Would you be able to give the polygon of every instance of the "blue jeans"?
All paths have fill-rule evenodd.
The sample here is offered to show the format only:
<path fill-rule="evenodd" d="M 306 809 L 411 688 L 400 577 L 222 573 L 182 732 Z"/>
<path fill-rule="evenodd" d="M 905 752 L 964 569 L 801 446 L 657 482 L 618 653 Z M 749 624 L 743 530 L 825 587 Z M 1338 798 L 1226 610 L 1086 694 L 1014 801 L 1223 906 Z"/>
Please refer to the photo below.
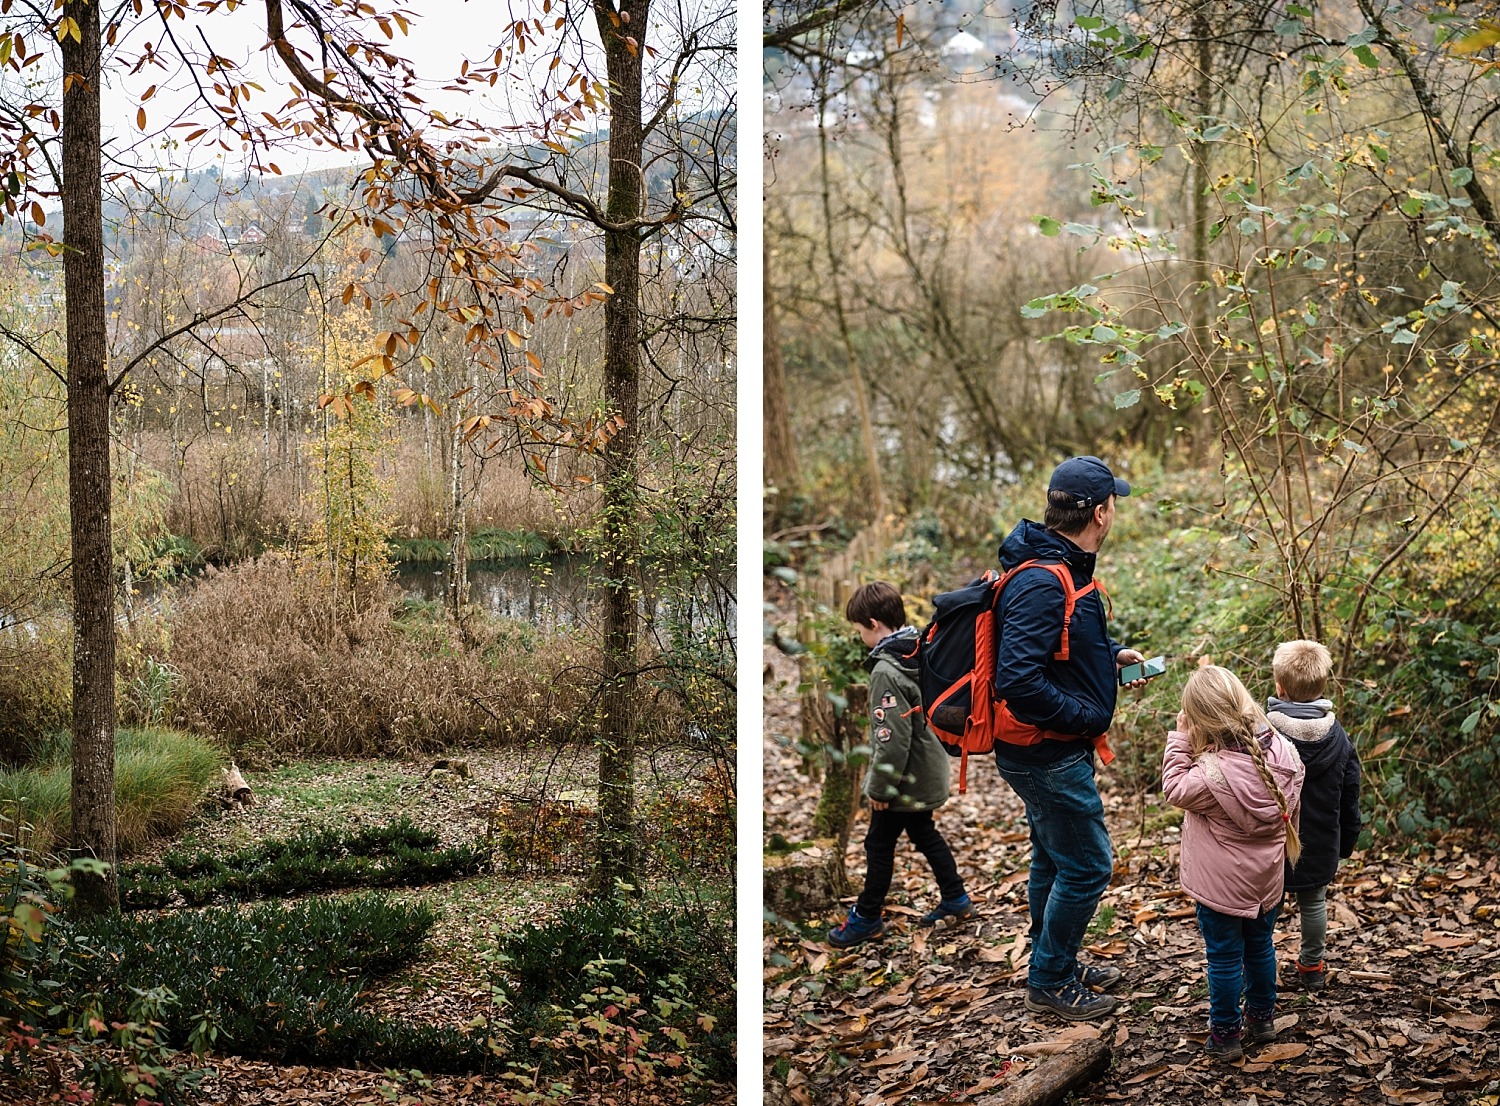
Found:
<path fill-rule="evenodd" d="M 1237 1032 L 1241 1026 L 1240 997 L 1243 989 L 1245 1015 L 1263 1019 L 1273 1016 L 1277 999 L 1275 951 L 1273 941 L 1274 923 L 1280 906 L 1279 902 L 1256 920 L 1224 914 L 1199 904 L 1196 916 L 1206 945 L 1211 1030 L 1225 1034 Z"/>
<path fill-rule="evenodd" d="M 1080 740 L 1077 756 L 1071 753 L 1055 763 L 1034 765 L 1006 758 L 997 745 L 996 760 L 1000 774 L 1025 803 L 1032 847 L 1028 887 L 1032 943 L 1027 984 L 1033 987 L 1054 988 L 1075 978 L 1078 950 L 1104 891 L 1108 888 L 1113 870 L 1112 849 L 1095 780 L 1092 744 Z"/>

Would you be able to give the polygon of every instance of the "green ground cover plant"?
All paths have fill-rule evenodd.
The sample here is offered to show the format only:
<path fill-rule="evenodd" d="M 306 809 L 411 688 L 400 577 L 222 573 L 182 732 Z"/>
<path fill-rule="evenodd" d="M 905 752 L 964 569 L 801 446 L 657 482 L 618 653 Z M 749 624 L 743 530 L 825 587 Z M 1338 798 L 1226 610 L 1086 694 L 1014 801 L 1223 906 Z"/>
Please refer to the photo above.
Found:
<path fill-rule="evenodd" d="M 410 886 L 467 877 L 484 871 L 489 865 L 489 849 L 478 846 L 440 847 L 440 835 L 404 819 L 346 834 L 335 828 L 302 831 L 286 838 L 267 840 L 223 856 L 208 851 L 167 853 L 159 864 L 128 866 L 120 872 L 121 909 L 138 910 L 165 906 L 179 899 L 190 906 L 362 887 Z"/>
<path fill-rule="evenodd" d="M 152 838 L 176 833 L 188 820 L 222 766 L 223 754 L 204 738 L 165 729 L 134 728 L 117 731 L 115 774 L 119 848 L 126 854 L 139 849 Z M 71 739 L 64 730 L 42 738 L 31 745 L 26 766 L 0 772 L 0 805 L 12 815 L 12 825 L 24 826 L 30 848 L 43 854 L 65 840 L 70 822 Z"/>
<path fill-rule="evenodd" d="M 554 919 L 501 935 L 496 947 L 497 993 L 504 1000 L 512 1047 L 544 1068 L 561 1062 L 582 1060 L 626 1078 L 674 1073 L 673 1077 L 708 1082 L 734 1079 L 733 915 L 702 901 L 679 900 L 636 904 L 612 898 L 572 902 Z M 633 1050 L 625 1048 L 625 1037 L 636 1034 Z"/>
<path fill-rule="evenodd" d="M 312 899 L 292 905 L 262 904 L 247 909 L 221 908 L 157 915 L 113 915 L 92 920 L 79 933 L 92 952 L 64 982 L 73 994 L 95 994 L 106 1021 L 124 1014 L 138 990 L 161 986 L 178 1000 L 157 1015 L 169 1041 L 205 1040 L 243 1056 L 290 1062 L 351 1065 L 367 1063 L 437 1072 L 482 1070 L 489 1052 L 482 1037 L 381 1016 L 366 1009 L 363 999 L 370 983 L 417 959 L 435 917 L 424 904 L 398 904 L 383 896 L 373 893 L 330 899 Z"/>
<path fill-rule="evenodd" d="M 79 1000 L 66 981 L 84 969 L 89 953 L 62 909 L 71 896 L 73 876 L 98 864 L 81 858 L 66 868 L 49 869 L 36 864 L 31 853 L 16 843 L 15 834 L 0 834 L 0 1086 L 34 1093 L 36 1102 L 138 1103 L 146 1100 L 166 1104 L 187 1103 L 202 1074 L 200 1068 L 163 1038 L 159 1019 L 173 998 L 159 987 L 149 987 L 130 995 L 116 1019 L 108 1023 L 89 999 Z"/>

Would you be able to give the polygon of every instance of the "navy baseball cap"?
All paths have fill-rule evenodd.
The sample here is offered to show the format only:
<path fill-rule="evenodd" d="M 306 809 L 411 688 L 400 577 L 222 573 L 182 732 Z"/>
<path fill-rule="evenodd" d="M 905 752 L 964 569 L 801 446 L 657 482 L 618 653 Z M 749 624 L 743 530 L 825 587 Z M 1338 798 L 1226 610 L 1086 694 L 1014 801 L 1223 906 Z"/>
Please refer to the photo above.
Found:
<path fill-rule="evenodd" d="M 1111 494 L 1121 497 L 1130 496 L 1130 487 L 1127 482 L 1114 476 L 1106 464 L 1096 456 L 1072 457 L 1057 466 L 1051 477 L 1048 490 L 1064 492 L 1076 498 L 1075 506 L 1081 509 L 1103 504 Z"/>

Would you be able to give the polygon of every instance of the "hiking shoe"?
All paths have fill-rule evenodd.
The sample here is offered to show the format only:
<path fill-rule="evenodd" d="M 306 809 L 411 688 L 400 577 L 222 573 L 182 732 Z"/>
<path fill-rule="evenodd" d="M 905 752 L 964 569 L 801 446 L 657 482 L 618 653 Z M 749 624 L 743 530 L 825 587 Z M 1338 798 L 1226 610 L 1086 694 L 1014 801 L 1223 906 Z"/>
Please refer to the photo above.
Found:
<path fill-rule="evenodd" d="M 1075 979 L 1084 987 L 1096 990 L 1106 989 L 1117 983 L 1124 977 L 1120 969 L 1110 966 L 1092 966 L 1077 962 Z"/>
<path fill-rule="evenodd" d="M 959 900 L 942 900 L 935 909 L 919 919 L 917 924 L 923 926 L 933 926 L 947 918 L 962 919 L 972 916 L 976 908 L 967 892 Z"/>
<path fill-rule="evenodd" d="M 1231 1034 L 1222 1034 L 1217 1031 L 1211 1031 L 1205 1045 L 1205 1052 L 1211 1057 L 1231 1064 L 1244 1058 L 1240 1032 L 1236 1031 Z"/>
<path fill-rule="evenodd" d="M 836 948 L 846 949 L 883 936 L 887 928 L 883 917 L 869 919 L 859 915 L 855 907 L 851 907 L 846 921 L 828 932 L 827 941 Z"/>
<path fill-rule="evenodd" d="M 1105 1016 L 1113 1012 L 1118 1004 L 1113 996 L 1097 994 L 1081 986 L 1075 978 L 1055 988 L 1028 987 L 1025 1005 L 1029 1011 L 1054 1013 L 1070 1021 L 1085 1021 Z"/>
<path fill-rule="evenodd" d="M 1302 989 L 1309 992 L 1321 992 L 1326 987 L 1326 973 L 1324 961 L 1314 966 L 1306 966 L 1296 961 L 1295 966 L 1298 982 Z"/>
<path fill-rule="evenodd" d="M 1277 1032 L 1274 1022 L 1274 1016 L 1258 1017 L 1247 1013 L 1244 1018 L 1241 1038 L 1243 1045 L 1256 1046 L 1268 1043 L 1276 1038 Z"/>

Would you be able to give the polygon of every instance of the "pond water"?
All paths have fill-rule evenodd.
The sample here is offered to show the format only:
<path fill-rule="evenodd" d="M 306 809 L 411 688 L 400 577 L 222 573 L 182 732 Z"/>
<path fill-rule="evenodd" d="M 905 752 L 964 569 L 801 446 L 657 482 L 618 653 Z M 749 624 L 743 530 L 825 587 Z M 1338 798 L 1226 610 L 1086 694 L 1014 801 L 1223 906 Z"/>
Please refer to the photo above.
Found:
<path fill-rule="evenodd" d="M 598 623 L 603 597 L 598 574 L 585 558 L 559 556 L 513 561 L 472 561 L 469 566 L 469 602 L 496 616 L 527 622 L 544 631 Z M 697 629 L 725 627 L 731 636 L 735 630 L 735 602 L 731 590 L 732 575 L 699 578 L 689 594 L 663 594 L 664 588 L 642 595 L 641 615 L 649 624 L 686 623 Z M 444 603 L 449 595 L 450 575 L 445 564 L 403 562 L 397 565 L 396 582 L 409 598 Z"/>
<path fill-rule="evenodd" d="M 472 561 L 469 566 L 470 602 L 495 616 L 529 623 L 544 632 L 579 627 L 598 633 L 603 597 L 598 574 L 585 558 L 560 555 L 538 559 Z M 736 603 L 732 592 L 733 574 L 729 572 L 702 576 L 685 595 L 680 586 L 647 588 L 640 605 L 644 635 L 653 630 L 664 636 L 672 625 L 688 625 L 732 638 L 736 630 Z M 407 597 L 426 602 L 446 602 L 450 576 L 444 564 L 397 562 L 394 580 Z M 162 598 L 181 583 L 136 582 L 134 600 L 137 609 L 158 609 Z M 36 634 L 30 618 L 14 618 L 0 610 L 0 629 L 14 628 Z"/>

